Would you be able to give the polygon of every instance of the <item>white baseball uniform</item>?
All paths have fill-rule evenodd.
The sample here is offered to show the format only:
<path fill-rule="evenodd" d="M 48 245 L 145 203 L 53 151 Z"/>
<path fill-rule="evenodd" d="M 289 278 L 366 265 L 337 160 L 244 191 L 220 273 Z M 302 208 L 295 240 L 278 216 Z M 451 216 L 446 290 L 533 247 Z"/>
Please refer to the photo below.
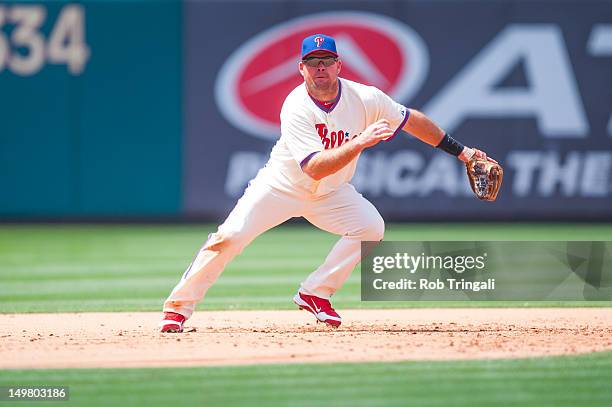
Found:
<path fill-rule="evenodd" d="M 339 93 L 335 103 L 328 108 L 311 98 L 303 82 L 286 97 L 281 112 L 281 136 L 273 148 L 268 162 L 251 182 L 228 217 L 215 233 L 211 234 L 164 304 L 164 312 L 176 312 L 189 318 L 195 307 L 229 262 L 245 248 L 255 237 L 293 217 L 303 217 L 320 229 L 342 236 L 322 264 L 302 282 L 300 292 L 328 299 L 343 284 L 360 260 L 360 241 L 381 241 L 384 233 L 384 221 L 374 206 L 349 184 L 356 168 L 358 156 L 337 172 L 318 181 L 311 178 L 302 171 L 303 162 L 324 149 L 336 148 L 352 139 L 373 123 L 386 118 L 397 133 L 408 119 L 409 111 L 376 88 L 339 78 Z"/>

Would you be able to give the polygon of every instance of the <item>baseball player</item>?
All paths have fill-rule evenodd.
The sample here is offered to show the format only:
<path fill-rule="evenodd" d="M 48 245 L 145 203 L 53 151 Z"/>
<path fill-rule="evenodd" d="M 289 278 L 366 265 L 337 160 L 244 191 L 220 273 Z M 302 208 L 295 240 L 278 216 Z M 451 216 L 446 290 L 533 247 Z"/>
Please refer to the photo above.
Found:
<path fill-rule="evenodd" d="M 304 280 L 293 299 L 297 306 L 314 314 L 317 320 L 338 328 L 342 317 L 331 307 L 330 297 L 340 288 L 361 259 L 360 241 L 381 241 L 384 234 L 384 221 L 374 206 L 349 183 L 354 173 L 361 152 L 391 138 L 402 129 L 424 142 L 466 161 L 473 156 L 486 159 L 485 152 L 464 146 L 442 130 L 421 112 L 402 106 L 378 89 L 341 78 L 342 62 L 337 53 L 335 39 L 323 34 L 316 34 L 303 39 L 298 69 L 305 81 L 287 96 L 281 110 L 281 136 L 273 148 L 268 162 L 251 182 L 225 221 L 210 235 L 163 305 L 164 317 L 161 323 L 161 332 L 182 332 L 184 323 L 229 262 L 260 234 L 294 217 L 303 217 L 318 228 L 340 236 L 323 263 Z"/>

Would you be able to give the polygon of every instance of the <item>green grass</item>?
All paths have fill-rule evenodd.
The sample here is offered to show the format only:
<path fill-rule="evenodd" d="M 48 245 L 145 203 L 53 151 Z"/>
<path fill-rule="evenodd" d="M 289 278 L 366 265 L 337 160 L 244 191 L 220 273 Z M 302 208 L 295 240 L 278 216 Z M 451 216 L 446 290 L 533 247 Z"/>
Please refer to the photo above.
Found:
<path fill-rule="evenodd" d="M 0 230 L 0 312 L 134 311 L 157 311 L 168 294 L 214 225 L 173 226 L 34 225 L 1 225 Z M 308 225 L 293 225 L 276 228 L 262 235 L 231 264 L 212 288 L 200 309 L 293 309 L 290 299 L 300 283 L 323 259 L 337 238 Z M 490 240 L 612 240 L 612 225 L 580 224 L 392 224 L 387 226 L 386 240 L 478 240 L 485 236 Z M 435 306 L 562 306 L 569 305 L 592 306 L 611 305 L 607 302 L 572 303 L 550 302 L 525 303 L 519 302 L 360 302 L 359 273 L 355 272 L 335 297 L 335 304 L 340 308 L 430 307 Z"/>
<path fill-rule="evenodd" d="M 70 387 L 71 401 L 52 405 L 83 406 L 231 405 L 291 406 L 318 405 L 375 406 L 381 405 L 416 406 L 612 406 L 612 352 L 579 356 L 516 360 L 482 360 L 478 361 L 275 365 L 193 368 L 129 369 L 23 370 L 0 371 L 0 385 L 61 385 Z M 213 225 L 179 226 L 2 225 L 0 229 L 0 312 L 120 311 L 157 310 L 209 232 L 213 231 Z M 337 238 L 308 225 L 277 228 L 261 236 L 232 263 L 211 290 L 201 309 L 293 309 L 290 299 L 302 279 L 320 263 Z M 444 224 L 392 224 L 387 227 L 386 240 L 480 240 L 485 236 L 490 240 L 612 240 L 612 225 Z M 335 298 L 336 308 L 361 307 L 506 306 L 612 306 L 610 302 L 567 303 L 563 302 L 512 303 L 506 302 L 360 302 L 358 272 L 354 274 Z M 20 406 L 39 406 L 39 402 L 19 402 Z"/>
<path fill-rule="evenodd" d="M 70 386 L 70 402 L 53 402 L 53 405 L 80 406 L 158 406 L 178 405 L 201 406 L 256 406 L 391 406 L 501 406 L 514 405 L 523 407 L 564 406 L 612 406 L 612 352 L 581 356 L 532 359 L 440 362 L 371 363 L 362 364 L 269 365 L 233 367 L 160 369 L 46 370 L 8 371 L 0 372 L 0 385 L 47 385 Z"/>

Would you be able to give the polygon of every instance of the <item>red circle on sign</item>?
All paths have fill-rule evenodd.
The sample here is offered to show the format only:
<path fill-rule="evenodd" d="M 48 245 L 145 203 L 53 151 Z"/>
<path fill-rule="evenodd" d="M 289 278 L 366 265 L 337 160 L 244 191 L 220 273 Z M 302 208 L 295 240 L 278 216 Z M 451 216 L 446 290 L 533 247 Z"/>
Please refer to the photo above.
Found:
<path fill-rule="evenodd" d="M 303 81 L 298 69 L 301 43 L 303 38 L 320 32 L 335 37 L 339 55 L 343 62 L 341 77 L 377 87 L 400 102 L 405 102 L 421 84 L 427 69 L 428 61 L 426 49 L 420 37 L 408 27 L 390 18 L 374 14 L 357 12 L 331 12 L 295 19 L 278 25 L 267 30 L 253 38 L 236 50 L 221 69 L 216 88 L 217 102 L 226 118 L 240 128 L 256 136 L 264 138 L 277 138 L 279 134 L 279 113 L 285 97 Z"/>

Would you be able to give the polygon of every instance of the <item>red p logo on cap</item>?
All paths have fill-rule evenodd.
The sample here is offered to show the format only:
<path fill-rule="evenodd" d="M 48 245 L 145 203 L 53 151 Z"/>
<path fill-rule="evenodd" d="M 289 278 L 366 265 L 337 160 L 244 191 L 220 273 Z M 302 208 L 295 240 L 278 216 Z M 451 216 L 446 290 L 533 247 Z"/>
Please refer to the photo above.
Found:
<path fill-rule="evenodd" d="M 315 37 L 314 40 L 316 43 L 319 48 L 324 41 L 324 38 L 320 37 Z"/>

